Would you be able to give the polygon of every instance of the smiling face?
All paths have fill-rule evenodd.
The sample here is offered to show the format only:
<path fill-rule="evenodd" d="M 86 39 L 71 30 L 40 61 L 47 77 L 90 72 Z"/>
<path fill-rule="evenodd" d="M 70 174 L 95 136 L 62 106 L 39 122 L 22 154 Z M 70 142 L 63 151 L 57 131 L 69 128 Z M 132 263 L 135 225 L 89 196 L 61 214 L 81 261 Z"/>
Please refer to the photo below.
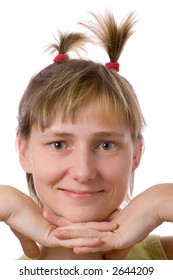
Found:
<path fill-rule="evenodd" d="M 62 122 L 58 119 L 54 120 L 50 127 L 42 130 L 33 126 L 29 140 L 24 140 L 19 134 L 18 142 L 20 161 L 26 173 L 32 173 L 36 192 L 43 204 L 45 209 L 49 209 L 58 215 L 63 216 L 70 220 L 75 222 L 84 221 L 98 221 L 105 220 L 122 202 L 126 197 L 129 185 L 130 176 L 137 166 L 139 162 L 140 154 L 139 150 L 133 142 L 131 138 L 130 130 L 126 127 L 118 125 L 108 126 L 98 122 L 98 117 L 94 107 L 90 106 L 89 108 L 83 108 L 77 114 L 74 122 Z"/>

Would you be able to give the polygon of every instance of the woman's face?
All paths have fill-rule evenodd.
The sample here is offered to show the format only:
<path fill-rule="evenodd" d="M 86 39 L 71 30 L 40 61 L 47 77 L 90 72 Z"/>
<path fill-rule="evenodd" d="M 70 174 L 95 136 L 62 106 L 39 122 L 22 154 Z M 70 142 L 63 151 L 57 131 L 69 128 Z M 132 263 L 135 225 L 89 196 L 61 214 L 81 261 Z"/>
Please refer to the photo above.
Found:
<path fill-rule="evenodd" d="M 18 144 L 21 163 L 26 173 L 32 173 L 36 191 L 45 208 L 50 210 L 57 214 L 75 222 L 84 221 L 98 221 L 105 220 L 121 203 L 127 195 L 131 173 L 133 172 L 139 163 L 140 155 L 139 149 L 133 143 L 130 132 L 126 127 L 115 125 L 109 127 L 99 123 L 97 114 L 94 107 L 90 106 L 85 108 L 78 112 L 75 122 L 62 123 L 58 119 L 53 122 L 51 126 L 43 131 L 37 128 L 32 129 L 29 140 L 25 141 L 19 135 Z"/>

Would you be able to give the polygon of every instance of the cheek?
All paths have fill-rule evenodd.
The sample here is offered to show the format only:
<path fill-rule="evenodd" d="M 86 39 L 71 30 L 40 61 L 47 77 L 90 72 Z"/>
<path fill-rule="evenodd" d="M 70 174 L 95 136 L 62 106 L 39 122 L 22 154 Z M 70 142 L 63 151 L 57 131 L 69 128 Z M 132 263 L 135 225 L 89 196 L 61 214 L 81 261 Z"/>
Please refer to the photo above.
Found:
<path fill-rule="evenodd" d="M 124 182 L 126 186 L 126 184 L 129 180 L 132 172 L 132 168 L 133 160 L 132 156 L 127 154 L 126 156 L 121 158 L 117 158 L 111 161 L 107 164 L 105 164 L 105 168 L 103 170 L 104 174 L 108 181 L 115 182 L 115 183 L 120 182 Z"/>
<path fill-rule="evenodd" d="M 132 171 L 133 158 L 129 155 L 128 155 L 120 160 L 112 162 L 112 164 L 106 167 L 105 178 L 109 184 L 111 187 L 112 185 L 112 200 L 113 200 L 120 204 L 125 198 L 127 194 L 130 182 Z"/>
<path fill-rule="evenodd" d="M 55 165 L 46 160 L 45 161 L 43 157 L 42 160 L 35 159 L 33 162 L 32 169 L 33 167 L 33 172 L 32 172 L 35 189 L 38 196 L 42 202 L 48 198 L 53 192 L 56 187 L 57 183 L 61 180 L 63 172 L 63 169 L 61 168 L 56 163 Z"/>
<path fill-rule="evenodd" d="M 62 163 L 60 164 L 54 157 L 53 159 L 46 155 L 42 152 L 39 157 L 39 151 L 35 151 L 31 160 L 32 167 L 32 171 L 33 177 L 37 182 L 41 181 L 41 183 L 45 183 L 47 184 L 50 180 L 50 183 L 60 177 L 63 171 L 63 167 Z"/>

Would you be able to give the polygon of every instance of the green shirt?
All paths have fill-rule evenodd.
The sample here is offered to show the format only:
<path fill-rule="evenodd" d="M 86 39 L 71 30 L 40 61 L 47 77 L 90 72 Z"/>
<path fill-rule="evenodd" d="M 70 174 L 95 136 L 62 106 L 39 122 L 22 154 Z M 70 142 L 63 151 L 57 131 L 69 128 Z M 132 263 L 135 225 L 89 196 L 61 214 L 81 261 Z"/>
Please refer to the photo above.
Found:
<path fill-rule="evenodd" d="M 150 235 L 141 242 L 133 246 L 131 250 L 129 252 L 125 259 L 128 260 L 167 260 L 167 257 L 161 243 L 160 238 L 159 236 L 155 235 Z"/>

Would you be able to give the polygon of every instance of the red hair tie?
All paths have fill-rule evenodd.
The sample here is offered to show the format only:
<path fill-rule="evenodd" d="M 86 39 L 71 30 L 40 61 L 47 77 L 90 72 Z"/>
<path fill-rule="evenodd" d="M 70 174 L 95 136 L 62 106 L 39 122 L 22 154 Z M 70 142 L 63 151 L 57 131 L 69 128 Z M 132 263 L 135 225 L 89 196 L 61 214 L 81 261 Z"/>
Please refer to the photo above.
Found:
<path fill-rule="evenodd" d="M 59 54 L 54 58 L 54 62 L 59 62 L 59 61 L 68 59 L 68 55 L 64 54 Z"/>
<path fill-rule="evenodd" d="M 111 62 L 104 64 L 109 68 L 115 69 L 118 73 L 119 71 L 119 66 L 120 66 L 118 62 Z"/>

